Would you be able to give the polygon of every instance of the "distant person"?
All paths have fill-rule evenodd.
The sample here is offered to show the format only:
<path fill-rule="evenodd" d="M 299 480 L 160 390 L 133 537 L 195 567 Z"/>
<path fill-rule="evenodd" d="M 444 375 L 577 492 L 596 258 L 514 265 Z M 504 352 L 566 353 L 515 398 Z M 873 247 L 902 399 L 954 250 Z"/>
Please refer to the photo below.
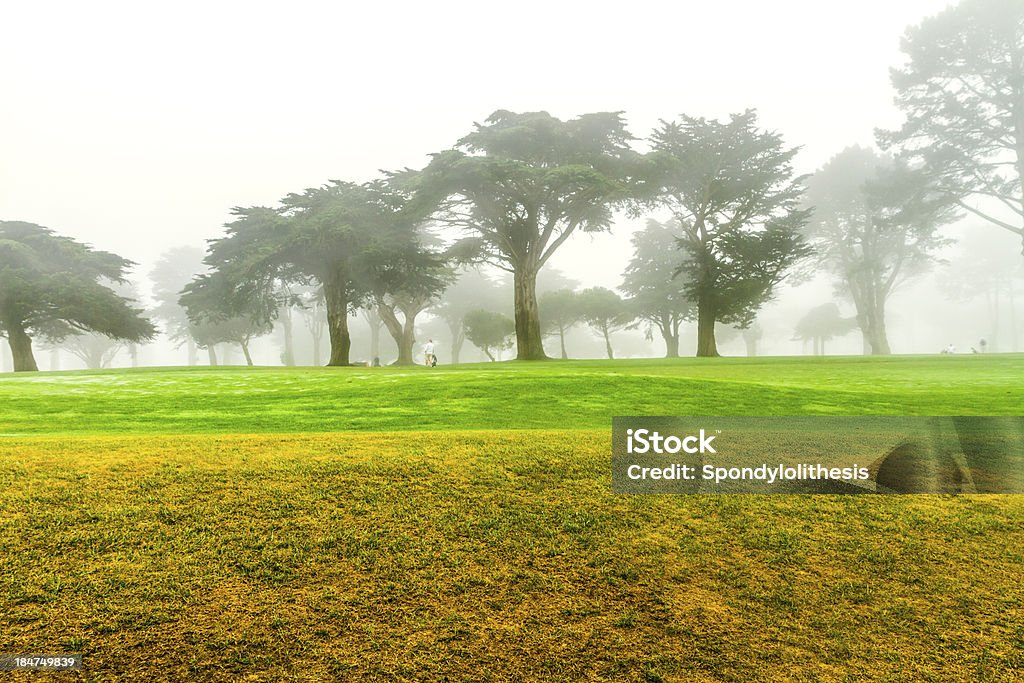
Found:
<path fill-rule="evenodd" d="M 435 365 L 434 358 L 434 344 L 432 339 L 429 339 L 423 350 L 425 358 L 425 365 L 428 367 L 432 367 Z"/>
<path fill-rule="evenodd" d="M 372 363 L 372 367 L 381 367 L 381 362 L 379 356 L 375 356 L 373 359 Z"/>

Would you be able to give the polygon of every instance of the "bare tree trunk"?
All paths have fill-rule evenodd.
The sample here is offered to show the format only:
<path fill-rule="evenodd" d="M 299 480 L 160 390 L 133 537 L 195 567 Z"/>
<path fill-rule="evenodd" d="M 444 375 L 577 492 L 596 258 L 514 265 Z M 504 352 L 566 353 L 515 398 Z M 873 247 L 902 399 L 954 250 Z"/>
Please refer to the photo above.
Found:
<path fill-rule="evenodd" d="M 295 365 L 294 340 L 293 336 L 292 313 L 291 306 L 282 306 L 281 317 L 283 332 L 284 349 L 283 358 L 284 365 L 290 367 Z"/>
<path fill-rule="evenodd" d="M 38 367 L 32 351 L 32 344 L 30 336 L 20 327 L 8 326 L 8 342 L 11 350 L 14 372 L 38 371 Z"/>
<path fill-rule="evenodd" d="M 752 337 L 748 337 L 744 339 L 746 347 L 746 352 L 748 357 L 755 357 L 758 355 L 757 346 L 757 339 Z M 822 352 L 824 355 L 824 341 L 822 344 Z"/>
<path fill-rule="evenodd" d="M 415 342 L 408 312 L 403 312 L 406 321 L 404 325 L 399 321 L 392 307 L 382 304 L 377 307 L 377 312 L 381 320 L 398 347 L 398 357 L 395 364 L 405 366 L 414 365 L 413 348 Z"/>
<path fill-rule="evenodd" d="M 514 293 L 517 360 L 544 360 L 548 358 L 544 350 L 536 290 L 537 270 L 522 263 L 514 272 Z"/>
<path fill-rule="evenodd" d="M 858 303 L 858 309 L 857 318 L 862 334 L 865 355 L 889 355 L 891 351 L 887 339 L 885 323 L 885 301 L 873 292 L 868 301 Z"/>
<path fill-rule="evenodd" d="M 214 344 L 210 344 L 207 348 L 209 365 L 212 366 L 218 366 L 218 360 Z"/>
<path fill-rule="evenodd" d="M 449 322 L 449 328 L 452 336 L 451 349 L 451 365 L 459 364 L 461 349 L 465 340 L 464 329 L 461 322 L 456 327 Z"/>
<path fill-rule="evenodd" d="M 131 361 L 131 368 L 138 368 L 138 345 L 132 342 L 129 346 L 129 354 Z"/>
<path fill-rule="evenodd" d="M 698 336 L 697 357 L 719 357 L 715 337 L 716 310 L 714 310 L 709 297 L 703 297 L 698 302 Z"/>
<path fill-rule="evenodd" d="M 240 341 L 239 345 L 243 353 L 247 366 L 252 366 L 254 365 L 250 354 L 247 341 Z"/>
<path fill-rule="evenodd" d="M 871 335 L 872 355 L 890 355 L 891 351 L 887 337 L 885 319 L 884 301 L 880 301 L 876 305 L 873 311 L 873 317 Z"/>
<path fill-rule="evenodd" d="M 664 340 L 666 347 L 666 358 L 679 358 L 679 340 L 678 325 L 673 326 L 673 322 L 669 321 L 661 324 L 659 328 Z"/>
<path fill-rule="evenodd" d="M 348 326 L 348 300 L 343 278 L 338 277 L 323 285 L 325 291 L 329 335 L 331 348 L 328 366 L 346 366 L 350 364 L 351 339 Z"/>
<path fill-rule="evenodd" d="M 382 318 L 377 308 L 372 307 L 364 310 L 370 333 L 370 353 L 371 359 L 380 357 L 380 330 L 382 322 Z"/>
<path fill-rule="evenodd" d="M 1014 289 L 1014 282 L 1011 280 L 1008 287 L 1009 309 L 1009 322 L 1011 337 L 1011 349 L 1014 353 L 1019 351 L 1018 341 L 1017 322 L 1015 306 Z"/>

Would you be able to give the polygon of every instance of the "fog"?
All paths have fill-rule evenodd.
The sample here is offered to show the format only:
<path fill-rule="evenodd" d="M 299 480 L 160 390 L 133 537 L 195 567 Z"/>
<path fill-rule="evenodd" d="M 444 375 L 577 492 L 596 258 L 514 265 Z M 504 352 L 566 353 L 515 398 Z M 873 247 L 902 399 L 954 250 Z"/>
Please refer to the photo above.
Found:
<path fill-rule="evenodd" d="M 163 252 L 218 237 L 234 206 L 274 205 L 282 196 L 335 178 L 360 182 L 376 177 L 380 169 L 419 168 L 496 110 L 547 111 L 563 119 L 595 111 L 624 111 L 632 135 L 644 139 L 660 120 L 684 114 L 715 118 L 756 107 L 761 126 L 781 133 L 788 146 L 798 146 L 797 171 L 810 174 L 849 145 L 873 146 L 875 129 L 899 124 L 888 71 L 902 62 L 899 40 L 906 28 L 948 6 L 939 0 L 843 4 L 808 2 L 631 3 L 612 10 L 581 2 L 459 3 L 178 3 L 159 7 L 126 2 L 18 3 L 6 8 L 0 79 L 0 219 L 33 222 L 136 262 L 132 278 L 147 307 L 153 303 L 148 275 Z M 1016 351 L 1024 341 L 1024 291 L 1017 238 L 977 220 L 964 219 L 945 232 L 958 240 L 942 252 L 944 263 L 898 288 L 889 302 L 889 331 L 894 353 L 936 353 L 950 343 L 966 353 L 984 337 L 991 351 Z M 630 237 L 646 220 L 620 214 L 610 234 L 574 235 L 548 263 L 581 287 L 618 287 L 631 254 Z M 832 301 L 849 317 L 854 306 L 835 293 L 831 277 L 820 272 L 801 283 L 787 282 L 757 318 L 763 332 L 757 351 L 762 355 L 810 353 L 807 343 L 794 339 L 794 327 L 809 308 Z M 112 359 L 115 366 L 186 363 L 187 351 L 162 338 L 130 355 L 127 347 Z M 617 357 L 664 355 L 664 345 L 635 330 L 614 332 Z M 605 343 L 579 325 L 566 342 L 573 357 L 603 357 Z M 253 343 L 256 364 L 281 364 L 281 331 Z M 436 337 L 442 363 L 448 341 L 443 323 L 423 315 L 416 338 Z M 65 352 L 39 350 L 40 368 L 83 368 L 81 360 Z M 362 319 L 353 319 L 353 358 L 370 359 L 369 334 Z M 828 354 L 862 353 L 861 336 L 856 332 L 827 342 Z M 295 326 L 297 363 L 313 362 L 309 332 Z M 1009 269 L 1006 282 L 985 285 L 986 259 Z M 745 355 L 742 338 L 722 336 L 723 355 Z M 685 324 L 680 351 L 693 355 L 693 324 Z M 389 336 L 381 334 L 382 360 L 395 353 Z M 470 348 L 462 361 L 486 359 Z M 5 371 L 11 365 L 6 347 L 0 353 Z M 220 362 L 243 363 L 237 351 Z"/>

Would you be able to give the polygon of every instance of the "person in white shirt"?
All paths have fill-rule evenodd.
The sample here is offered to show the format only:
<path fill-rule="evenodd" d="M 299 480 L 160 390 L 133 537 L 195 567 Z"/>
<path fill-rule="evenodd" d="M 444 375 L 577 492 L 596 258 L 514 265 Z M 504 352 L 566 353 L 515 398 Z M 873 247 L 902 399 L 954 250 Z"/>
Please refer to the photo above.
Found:
<path fill-rule="evenodd" d="M 434 344 L 432 339 L 430 339 L 423 349 L 425 357 L 425 365 L 432 368 L 434 356 Z"/>

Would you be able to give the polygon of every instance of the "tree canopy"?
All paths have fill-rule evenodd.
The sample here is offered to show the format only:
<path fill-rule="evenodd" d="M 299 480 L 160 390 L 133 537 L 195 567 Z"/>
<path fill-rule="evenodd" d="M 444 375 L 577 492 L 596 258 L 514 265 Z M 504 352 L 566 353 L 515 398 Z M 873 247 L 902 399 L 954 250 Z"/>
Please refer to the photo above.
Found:
<path fill-rule="evenodd" d="M 907 118 L 899 130 L 878 132 L 883 146 L 894 145 L 905 155 L 917 162 L 966 210 L 1020 237 L 1024 251 L 1024 83 L 1024 4 L 1018 0 L 965 0 L 907 30 L 901 46 L 908 59 L 906 66 L 891 70 L 891 80 L 897 92 L 896 103 Z"/>
<path fill-rule="evenodd" d="M 627 305 L 618 294 L 604 287 L 593 287 L 581 291 L 577 294 L 577 299 L 581 316 L 595 332 L 601 336 L 605 343 L 606 353 L 609 359 L 613 359 L 614 355 L 610 337 L 611 333 L 626 326 L 632 321 L 633 317 Z"/>
<path fill-rule="evenodd" d="M 57 341 L 76 334 L 94 332 L 118 340 L 140 342 L 151 339 L 155 333 L 154 327 L 129 300 L 115 292 L 114 285 L 127 283 L 126 274 L 132 263 L 112 253 L 101 251 L 36 224 L 15 221 L 0 223 L 0 331 L 8 340 L 12 353 L 15 371 L 34 371 L 38 369 L 32 350 L 32 338 L 38 336 Z"/>
<path fill-rule="evenodd" d="M 515 326 L 513 321 L 503 314 L 482 309 L 477 309 L 467 313 L 464 320 L 466 338 L 473 344 L 482 350 L 492 362 L 496 360 L 493 351 L 499 351 L 510 346 L 509 338 L 515 333 Z"/>
<path fill-rule="evenodd" d="M 813 340 L 814 355 L 825 355 L 825 343 L 835 337 L 845 335 L 858 327 L 857 318 L 843 318 L 837 304 L 830 302 L 810 309 L 798 322 L 794 331 L 794 338 L 801 340 Z"/>

